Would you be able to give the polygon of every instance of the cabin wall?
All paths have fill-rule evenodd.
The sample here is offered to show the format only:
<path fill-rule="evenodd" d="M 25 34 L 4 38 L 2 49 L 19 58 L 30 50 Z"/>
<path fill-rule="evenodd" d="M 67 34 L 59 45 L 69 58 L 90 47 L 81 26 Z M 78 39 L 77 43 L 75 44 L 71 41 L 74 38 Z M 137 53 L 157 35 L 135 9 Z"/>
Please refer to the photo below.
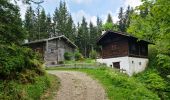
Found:
<path fill-rule="evenodd" d="M 56 40 L 52 40 L 48 41 L 46 47 L 47 49 L 45 53 L 45 59 L 46 65 L 51 65 L 58 64 L 60 62 L 65 60 L 64 58 L 64 54 L 65 52 L 69 52 L 74 53 L 75 48 L 74 50 L 74 48 L 69 45 L 71 44 L 69 44 L 65 41 L 62 39 L 54 39 Z"/>
<path fill-rule="evenodd" d="M 58 41 L 58 46 L 59 54 L 58 61 L 64 61 L 64 53 L 67 52 L 74 53 L 75 49 L 69 45 L 66 41 Z"/>
<path fill-rule="evenodd" d="M 110 58 L 106 59 L 97 59 L 97 62 L 100 63 L 105 64 L 109 67 L 114 68 L 113 62 L 114 63 L 119 62 L 120 64 L 120 69 L 118 70 L 122 71 L 130 76 L 131 76 L 136 73 L 138 73 L 144 71 L 148 64 L 148 59 L 146 58 L 142 58 L 130 57 L 127 56 L 123 57 Z"/>
<path fill-rule="evenodd" d="M 58 55 L 57 42 L 56 40 L 49 40 L 51 41 L 47 41 L 46 44 L 45 58 L 46 65 L 58 64 L 56 63 L 58 63 Z"/>
<path fill-rule="evenodd" d="M 102 58 L 108 58 L 119 57 L 128 56 L 128 40 L 126 39 L 122 39 L 118 41 L 114 41 L 106 45 L 102 45 Z"/>
<path fill-rule="evenodd" d="M 97 59 L 97 62 L 103 64 L 103 63 L 107 65 L 109 67 L 114 68 L 113 63 L 118 62 L 120 63 L 120 69 L 124 70 L 124 73 L 128 73 L 126 74 L 131 75 L 129 67 L 130 67 L 129 64 L 129 57 L 127 56 L 123 57 L 119 57 L 113 58 L 101 59 Z"/>

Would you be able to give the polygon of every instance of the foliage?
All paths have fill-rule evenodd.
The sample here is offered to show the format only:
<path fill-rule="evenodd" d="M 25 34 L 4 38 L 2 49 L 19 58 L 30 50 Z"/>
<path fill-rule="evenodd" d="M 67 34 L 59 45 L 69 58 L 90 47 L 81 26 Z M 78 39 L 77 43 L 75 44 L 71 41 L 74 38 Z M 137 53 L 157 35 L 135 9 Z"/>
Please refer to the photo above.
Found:
<path fill-rule="evenodd" d="M 68 52 L 65 52 L 64 55 L 65 60 L 71 60 L 73 57 L 72 53 Z"/>
<path fill-rule="evenodd" d="M 158 65 L 159 67 L 158 66 L 160 73 L 161 71 L 161 74 L 165 77 L 168 75 L 170 75 L 170 56 L 161 54 L 157 55 L 158 60 L 157 58 Z"/>
<path fill-rule="evenodd" d="M 153 53 L 152 57 L 153 59 L 149 61 L 152 63 L 152 66 L 148 66 L 157 70 L 159 73 L 157 77 L 161 77 L 164 78 L 165 81 L 169 82 L 167 78 L 170 72 L 170 62 L 169 64 L 170 58 L 170 32 L 169 28 L 170 24 L 169 22 L 170 20 L 169 18 L 170 14 L 170 10 L 169 6 L 170 2 L 166 0 L 143 0 L 142 2 L 144 3 L 138 7 L 137 7 L 136 11 L 133 13 L 130 26 L 128 29 L 128 32 L 140 38 L 141 39 L 152 41 L 155 43 L 155 53 Z M 149 76 L 148 74 L 148 77 L 157 76 L 156 75 L 151 73 L 151 75 Z M 166 87 L 163 92 L 164 92 L 170 88 Z M 164 96 L 160 96 L 163 98 L 164 98 Z M 152 80 L 153 82 L 156 80 Z M 168 91 L 167 95 L 169 93 Z M 158 90 L 157 92 L 159 92 Z M 141 13 L 138 13 L 139 12 Z"/>
<path fill-rule="evenodd" d="M 44 70 L 42 68 L 42 61 L 39 55 L 35 53 L 30 49 L 22 47 L 17 46 L 13 44 L 14 45 L 8 46 L 1 45 L 0 48 L 1 49 L 0 54 L 1 58 L 0 56 L 0 73 L 1 79 L 16 79 L 18 75 L 22 74 L 22 72 L 26 72 L 26 74 L 28 70 L 32 70 L 36 72 L 35 73 L 39 75 L 43 75 L 44 74 Z"/>
<path fill-rule="evenodd" d="M 21 84 L 15 81 L 0 81 L 0 99 L 5 100 L 15 100 L 13 99 L 18 100 L 39 100 L 40 98 L 49 87 L 52 87 L 52 83 L 54 85 L 52 82 L 56 81 L 56 78 L 51 76 L 46 76 L 47 75 L 43 76 L 40 76 L 35 78 L 35 82 L 31 84 Z M 59 84 L 54 84 L 57 85 Z"/>
<path fill-rule="evenodd" d="M 88 57 L 89 49 L 90 43 L 89 45 L 90 40 L 89 42 L 90 36 L 89 38 L 90 34 L 89 36 L 88 25 L 87 27 L 88 23 L 86 21 L 85 17 L 83 17 L 81 25 L 78 27 L 78 32 L 77 36 L 76 43 L 79 48 L 80 52 L 82 53 L 85 58 Z"/>
<path fill-rule="evenodd" d="M 53 18 L 55 30 L 56 30 L 55 36 L 61 35 L 65 35 L 67 37 L 71 40 L 73 41 L 75 36 L 75 30 L 76 32 L 75 26 L 73 22 L 73 20 L 71 14 L 69 14 L 69 13 L 66 6 L 66 2 L 64 2 L 60 1 L 59 8 L 56 8 L 54 14 Z"/>
<path fill-rule="evenodd" d="M 103 30 L 110 31 L 118 31 L 117 25 L 112 23 L 106 23 L 102 26 Z"/>
<path fill-rule="evenodd" d="M 49 14 L 47 17 L 44 9 L 39 12 L 41 13 L 37 14 L 36 14 L 34 10 L 33 10 L 31 6 L 27 9 L 25 16 L 24 25 L 24 27 L 27 32 L 27 39 L 30 41 L 32 41 L 40 39 L 48 38 L 51 32 L 53 31 L 52 28 L 49 27 L 53 27 L 51 25 L 51 19 Z"/>
<path fill-rule="evenodd" d="M 110 13 L 109 12 L 107 19 L 107 21 L 105 22 L 109 23 L 113 23 L 112 17 Z"/>
<path fill-rule="evenodd" d="M 94 50 L 92 50 L 89 55 L 90 55 L 91 60 L 92 59 L 96 59 L 97 57 L 97 52 Z"/>
<path fill-rule="evenodd" d="M 22 26 L 22 22 L 20 17 L 19 10 L 18 6 L 14 5 L 9 2 L 9 0 L 1 0 L 0 3 L 0 44 L 6 44 L 6 43 L 8 44 L 13 43 L 20 44 L 24 38 L 25 36 L 25 32 Z"/>
<path fill-rule="evenodd" d="M 153 70 L 149 70 L 147 71 L 143 74 L 142 75 L 140 74 L 138 75 L 141 82 L 145 83 L 146 87 L 151 90 L 155 91 L 155 92 L 159 90 L 159 91 L 164 90 L 166 86 L 166 82 L 164 80 L 159 74 L 159 73 Z M 139 76 L 140 75 L 142 76 Z"/>
<path fill-rule="evenodd" d="M 82 60 L 83 58 L 82 54 L 78 51 L 76 51 L 74 55 L 75 56 L 75 60 L 78 61 L 78 60 Z"/>
<path fill-rule="evenodd" d="M 129 27 L 131 20 L 131 16 L 133 13 L 133 8 L 132 8 L 129 6 L 128 6 L 126 11 L 124 12 L 122 7 L 120 7 L 119 15 L 118 18 L 119 18 L 118 25 L 118 30 L 124 32 L 126 32 L 128 27 Z"/>

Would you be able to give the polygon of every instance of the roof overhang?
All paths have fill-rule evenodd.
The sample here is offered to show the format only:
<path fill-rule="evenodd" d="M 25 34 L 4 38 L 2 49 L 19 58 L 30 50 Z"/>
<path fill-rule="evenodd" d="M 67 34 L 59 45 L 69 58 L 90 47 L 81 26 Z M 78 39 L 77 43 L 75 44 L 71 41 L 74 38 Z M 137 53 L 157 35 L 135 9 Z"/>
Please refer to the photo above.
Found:
<path fill-rule="evenodd" d="M 28 45 L 42 43 L 47 43 L 45 42 L 53 40 L 58 39 L 64 39 L 65 41 L 65 42 L 69 43 L 72 47 L 77 48 L 78 48 L 73 42 L 63 35 L 59 36 L 46 39 L 36 40 L 38 41 L 33 41 L 26 43 L 22 44 L 24 45 Z"/>
<path fill-rule="evenodd" d="M 111 31 L 107 31 L 102 35 L 101 35 L 97 41 L 97 45 L 100 45 L 100 41 L 107 35 L 110 33 L 112 34 L 116 34 L 126 37 L 136 39 L 139 41 L 145 42 L 149 44 L 155 44 L 151 42 L 146 40 L 140 39 L 125 32 L 117 32 Z"/>

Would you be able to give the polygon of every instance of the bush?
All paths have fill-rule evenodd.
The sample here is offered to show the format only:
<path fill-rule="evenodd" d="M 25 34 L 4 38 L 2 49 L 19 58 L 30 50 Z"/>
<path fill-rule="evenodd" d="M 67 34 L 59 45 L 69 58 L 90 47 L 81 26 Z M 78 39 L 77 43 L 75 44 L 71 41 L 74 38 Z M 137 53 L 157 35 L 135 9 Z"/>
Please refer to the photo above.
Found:
<path fill-rule="evenodd" d="M 57 63 L 61 64 L 64 64 L 64 61 L 60 61 Z"/>
<path fill-rule="evenodd" d="M 52 81 L 49 77 L 50 76 L 45 75 L 43 76 L 39 76 L 35 78 L 34 79 L 35 82 L 31 84 L 21 84 L 15 81 L 0 81 L 0 100 L 40 100 L 40 98 L 49 87 L 51 87 L 53 78 Z"/>
<path fill-rule="evenodd" d="M 78 51 L 76 51 L 75 54 L 75 59 L 76 61 L 80 60 L 84 59 L 83 58 L 82 54 Z"/>
<path fill-rule="evenodd" d="M 26 72 L 27 68 L 29 70 L 34 70 L 32 71 L 39 75 L 44 75 L 45 71 L 42 68 L 42 63 L 43 63 L 41 58 L 38 54 L 34 52 L 30 49 L 22 47 L 17 46 L 15 45 L 5 46 L 1 45 L 0 48 L 1 52 L 0 50 L 0 77 L 1 75 L 0 79 L 7 80 L 15 79 L 19 80 L 17 79 L 18 77 L 16 76 L 21 76 L 19 75 L 24 73 L 22 72 Z"/>
<path fill-rule="evenodd" d="M 97 52 L 94 50 L 92 50 L 89 55 L 90 55 L 91 60 L 92 59 L 96 59 L 97 57 Z"/>
<path fill-rule="evenodd" d="M 161 75 L 164 75 L 162 76 L 167 77 L 167 75 L 170 75 L 170 56 L 164 54 L 161 54 L 157 55 L 158 60 L 157 58 L 157 60 L 159 67 L 160 68 L 158 68 L 161 73 Z"/>
<path fill-rule="evenodd" d="M 65 52 L 64 55 L 65 60 L 71 60 L 73 56 L 70 52 Z"/>
<path fill-rule="evenodd" d="M 153 92 L 158 94 L 161 99 L 166 98 L 166 94 L 164 94 L 164 90 L 166 89 L 166 81 L 161 77 L 157 71 L 153 69 L 150 69 L 146 71 L 137 75 L 137 79 L 141 82 L 145 84 L 145 87 L 149 88 L 148 89 L 153 91 Z"/>

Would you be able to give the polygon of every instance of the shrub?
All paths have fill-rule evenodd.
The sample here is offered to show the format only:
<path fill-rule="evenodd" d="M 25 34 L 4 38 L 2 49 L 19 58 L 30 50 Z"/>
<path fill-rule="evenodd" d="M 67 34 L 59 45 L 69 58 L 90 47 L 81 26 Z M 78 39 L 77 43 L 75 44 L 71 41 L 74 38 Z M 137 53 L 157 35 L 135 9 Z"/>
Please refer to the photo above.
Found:
<path fill-rule="evenodd" d="M 70 52 L 65 52 L 64 55 L 65 60 L 71 60 L 73 56 Z"/>
<path fill-rule="evenodd" d="M 61 64 L 64 64 L 64 61 L 60 61 L 57 63 Z"/>
<path fill-rule="evenodd" d="M 157 56 L 158 59 L 157 60 L 159 66 L 159 70 L 161 73 L 161 75 L 165 76 L 163 77 L 168 77 L 166 76 L 170 74 L 170 56 L 164 54 L 160 54 L 158 55 Z"/>
<path fill-rule="evenodd" d="M 51 87 L 52 83 L 53 80 L 57 81 L 55 80 L 57 79 L 50 79 L 50 77 L 46 75 L 43 76 L 39 76 L 34 78 L 34 81 L 36 82 L 29 84 L 21 84 L 15 81 L 0 81 L 0 100 L 40 100 L 40 98 L 49 87 Z"/>
<path fill-rule="evenodd" d="M 21 47 L 15 45 L 5 46 L 1 45 L 0 48 L 0 77 L 1 75 L 0 79 L 9 80 L 7 79 L 11 80 L 9 79 L 14 79 L 18 78 L 17 76 L 21 74 L 28 69 L 29 70 L 34 70 L 35 73 L 39 75 L 43 75 L 45 72 L 42 68 L 42 60 L 40 56 L 36 53 L 32 51 L 33 50 L 27 48 Z"/>
<path fill-rule="evenodd" d="M 162 94 L 164 94 L 164 90 L 166 89 L 166 82 L 159 74 L 156 70 L 150 69 L 146 71 L 137 75 L 137 79 L 138 78 L 140 82 L 144 83 L 145 85 L 148 89 L 153 91 L 153 92 L 158 94 L 160 96 L 158 97 L 164 98 L 166 97 Z"/>
<path fill-rule="evenodd" d="M 97 52 L 94 50 L 92 50 L 89 55 L 90 55 L 90 58 L 95 59 L 97 58 Z"/>
<path fill-rule="evenodd" d="M 75 54 L 75 59 L 76 61 L 80 60 L 84 59 L 83 58 L 82 54 L 78 51 L 76 51 Z"/>

